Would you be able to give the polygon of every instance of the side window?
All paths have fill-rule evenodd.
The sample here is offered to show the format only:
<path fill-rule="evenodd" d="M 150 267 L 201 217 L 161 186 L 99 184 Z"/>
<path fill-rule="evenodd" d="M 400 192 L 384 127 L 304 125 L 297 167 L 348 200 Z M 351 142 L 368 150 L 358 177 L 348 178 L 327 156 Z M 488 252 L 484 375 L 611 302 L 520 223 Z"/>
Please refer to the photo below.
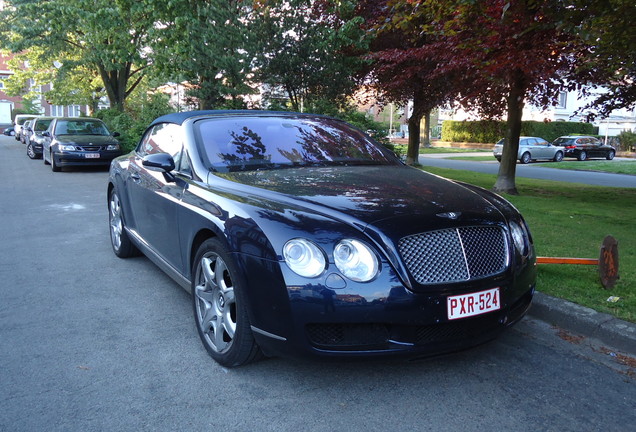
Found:
<path fill-rule="evenodd" d="M 183 149 L 183 144 L 181 134 L 181 127 L 177 125 L 168 123 L 163 123 L 154 126 L 152 129 L 148 130 L 138 145 L 137 152 L 141 157 L 151 154 L 158 153 L 168 153 L 174 158 L 176 170 L 188 173 L 191 171 L 186 157 L 182 161 Z"/>
<path fill-rule="evenodd" d="M 159 130 L 164 127 L 164 124 L 160 124 L 155 126 L 151 129 L 147 131 L 140 142 L 138 146 L 137 151 L 140 157 L 159 152 L 158 147 L 156 140 Z"/>

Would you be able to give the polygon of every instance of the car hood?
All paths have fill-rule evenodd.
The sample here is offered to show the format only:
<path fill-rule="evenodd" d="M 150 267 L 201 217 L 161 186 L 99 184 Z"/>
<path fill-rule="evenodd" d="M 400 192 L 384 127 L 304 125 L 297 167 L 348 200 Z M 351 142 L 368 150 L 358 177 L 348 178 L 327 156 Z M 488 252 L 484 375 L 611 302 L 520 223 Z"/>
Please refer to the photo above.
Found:
<path fill-rule="evenodd" d="M 103 145 L 118 144 L 118 141 L 113 137 L 109 135 L 108 136 L 100 135 L 59 135 L 55 137 L 56 141 L 62 144 L 94 145 Z"/>
<path fill-rule="evenodd" d="M 374 225 L 390 235 L 386 230 L 393 231 L 394 236 L 418 229 L 429 230 L 454 224 L 504 222 L 504 217 L 494 204 L 476 190 L 434 175 L 407 166 L 355 166 L 351 167 L 306 168 L 226 173 L 215 175 L 243 186 L 245 194 L 259 196 L 289 205 L 305 207 L 312 211 L 355 225 L 361 229 Z"/>

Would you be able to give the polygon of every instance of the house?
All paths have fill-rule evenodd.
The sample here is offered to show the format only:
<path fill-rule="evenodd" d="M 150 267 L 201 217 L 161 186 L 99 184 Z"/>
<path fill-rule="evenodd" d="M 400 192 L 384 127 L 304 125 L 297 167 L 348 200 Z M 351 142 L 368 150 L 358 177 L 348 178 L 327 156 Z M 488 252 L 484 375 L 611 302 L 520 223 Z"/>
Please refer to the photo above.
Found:
<path fill-rule="evenodd" d="M 0 53 L 0 133 L 6 128 L 11 125 L 15 110 L 25 109 L 23 98 L 20 96 L 9 96 L 4 92 L 5 87 L 4 80 L 9 78 L 15 73 L 9 67 L 8 62 L 13 58 L 13 54 L 4 54 Z M 45 94 L 51 88 L 51 84 L 41 85 L 32 82 L 29 83 L 31 90 L 35 90 L 40 96 L 32 103 L 39 111 L 41 115 L 61 117 L 64 116 L 77 117 L 84 115 L 89 111 L 89 107 L 85 105 L 70 105 L 66 106 L 50 104 L 45 98 Z"/>
<path fill-rule="evenodd" d="M 604 93 L 604 89 L 597 89 L 592 92 L 590 96 L 582 97 L 575 91 L 560 93 L 558 104 L 545 110 L 529 105 L 525 105 L 522 120 L 547 121 L 576 121 L 585 122 L 589 120 L 599 128 L 599 135 L 616 136 L 623 131 L 631 131 L 636 132 L 636 108 L 615 110 L 606 118 L 592 118 L 582 109 L 596 97 L 595 95 Z M 446 120 L 480 120 L 474 115 L 459 108 L 455 109 L 448 107 L 440 109 L 439 122 Z"/>

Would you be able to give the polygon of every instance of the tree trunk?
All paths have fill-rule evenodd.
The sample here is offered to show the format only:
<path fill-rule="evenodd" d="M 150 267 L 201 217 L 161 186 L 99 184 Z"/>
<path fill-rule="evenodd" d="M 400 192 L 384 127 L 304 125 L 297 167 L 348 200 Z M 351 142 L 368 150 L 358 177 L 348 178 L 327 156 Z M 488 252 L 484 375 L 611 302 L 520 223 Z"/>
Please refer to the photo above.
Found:
<path fill-rule="evenodd" d="M 420 125 L 422 118 L 426 112 L 424 105 L 424 99 L 417 94 L 415 94 L 413 98 L 413 111 L 408 120 L 408 126 L 409 136 L 406 161 L 406 165 L 414 165 L 419 164 L 420 131 L 421 127 Z"/>
<path fill-rule="evenodd" d="M 124 103 L 126 91 L 125 90 L 125 79 L 124 82 L 124 88 L 121 87 L 121 83 L 123 78 L 118 75 L 124 72 L 115 70 L 110 71 L 106 71 L 103 67 L 99 66 L 100 75 L 104 84 L 104 86 L 112 108 L 122 111 L 124 110 Z"/>
<path fill-rule="evenodd" d="M 423 118 L 424 120 L 424 129 L 421 133 L 421 145 L 424 147 L 431 147 L 430 137 L 431 121 L 431 115 L 432 109 L 426 110 Z"/>
<path fill-rule="evenodd" d="M 493 189 L 496 193 L 506 193 L 514 195 L 518 195 L 515 178 L 516 172 L 517 155 L 519 147 L 519 139 L 521 131 L 521 125 L 526 88 L 523 73 L 522 71 L 517 71 L 512 80 L 509 94 L 507 100 L 507 115 L 506 140 L 503 151 L 497 179 Z"/>

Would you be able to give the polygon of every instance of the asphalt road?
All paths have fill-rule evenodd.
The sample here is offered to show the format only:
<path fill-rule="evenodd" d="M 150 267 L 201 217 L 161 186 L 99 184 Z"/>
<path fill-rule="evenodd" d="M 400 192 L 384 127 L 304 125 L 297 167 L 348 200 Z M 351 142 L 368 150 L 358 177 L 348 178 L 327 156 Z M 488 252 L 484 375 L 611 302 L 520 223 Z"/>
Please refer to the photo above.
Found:
<path fill-rule="evenodd" d="M 239 369 L 227 370 L 212 362 L 199 341 L 192 317 L 190 296 L 143 257 L 125 260 L 114 257 L 109 245 L 105 189 L 106 171 L 80 168 L 55 174 L 39 160 L 28 160 L 23 145 L 5 136 L 0 137 L 0 159 L 3 168 L 0 199 L 0 431 L 196 431 L 220 429 L 226 431 L 571 431 L 631 431 L 636 423 L 636 381 L 609 351 L 528 317 L 495 342 L 448 357 L 411 361 L 400 359 L 376 361 L 322 362 L 273 358 Z"/>
<path fill-rule="evenodd" d="M 636 176 L 618 174 L 582 171 L 575 171 L 559 169 L 555 169 L 538 166 L 534 162 L 526 165 L 517 164 L 516 169 L 516 177 L 522 177 L 585 184 L 600 186 L 619 187 L 636 188 Z M 430 166 L 465 170 L 497 175 L 500 164 L 494 159 L 491 161 L 473 161 L 450 159 L 447 156 L 460 156 L 457 154 L 450 155 L 446 154 L 431 154 L 420 156 L 419 161 L 423 166 Z M 488 155 L 488 153 L 477 153 L 480 156 Z M 580 163 L 584 165 L 586 161 Z"/>

